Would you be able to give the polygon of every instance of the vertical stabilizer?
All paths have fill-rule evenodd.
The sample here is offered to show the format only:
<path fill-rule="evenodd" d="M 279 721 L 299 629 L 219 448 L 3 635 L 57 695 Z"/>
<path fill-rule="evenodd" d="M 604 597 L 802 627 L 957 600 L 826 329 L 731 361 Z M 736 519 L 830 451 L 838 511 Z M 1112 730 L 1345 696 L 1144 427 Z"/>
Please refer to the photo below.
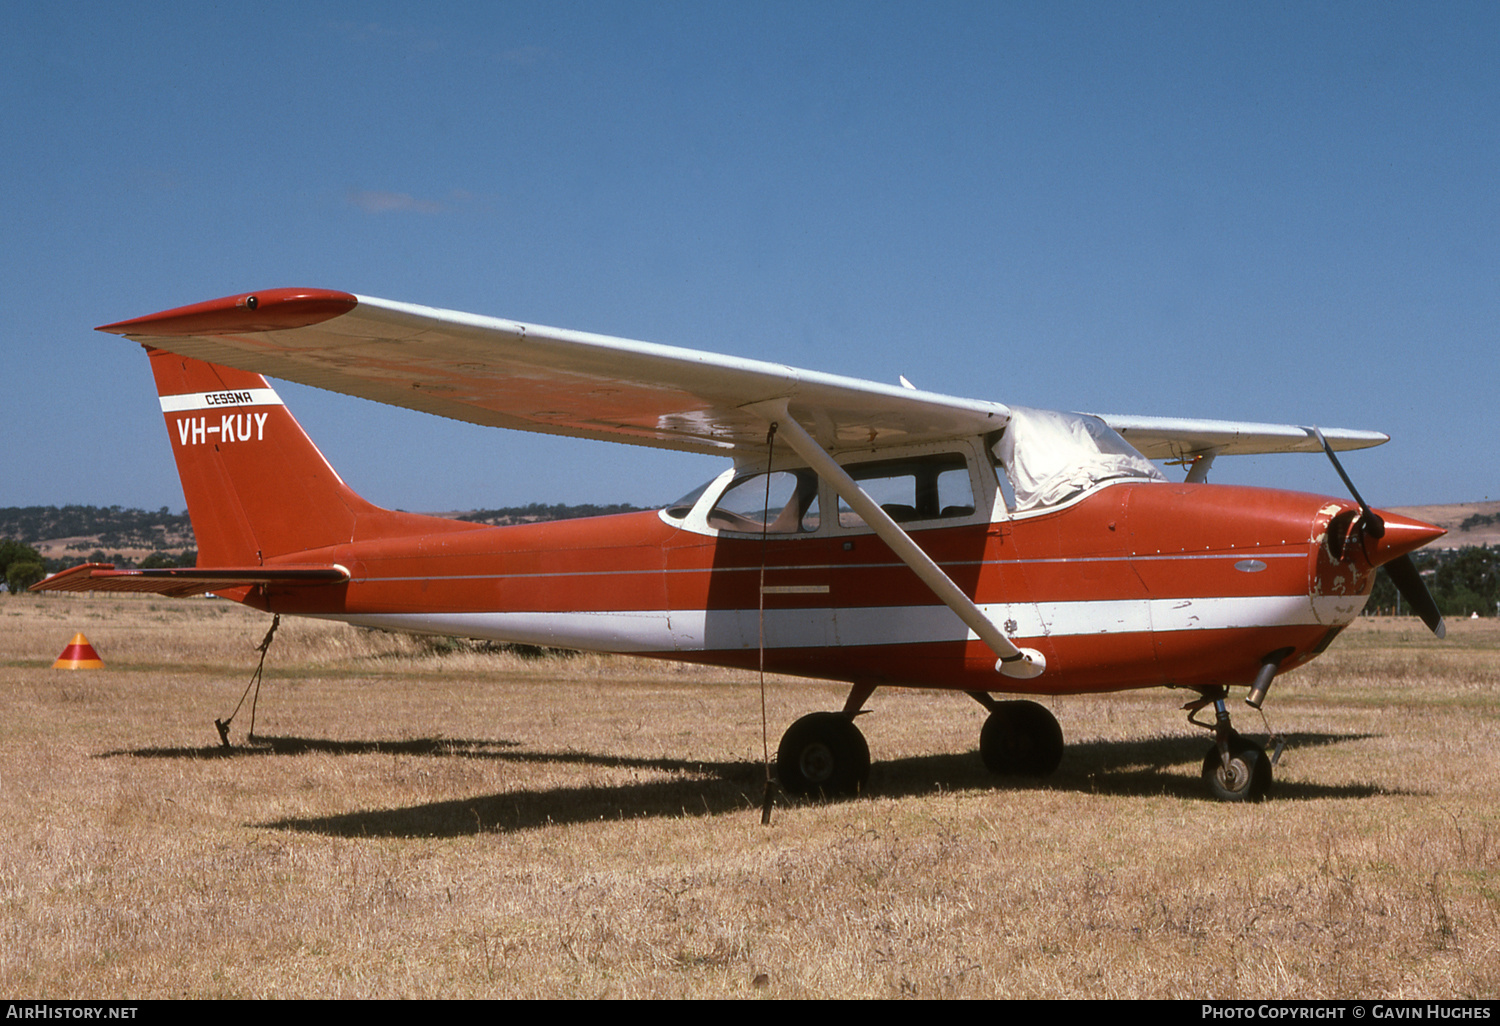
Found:
<path fill-rule="evenodd" d="M 197 541 L 200 567 L 257 565 L 270 558 L 353 541 L 362 517 L 383 521 L 402 518 L 371 505 L 347 488 L 262 376 L 148 348 L 167 429 Z"/>

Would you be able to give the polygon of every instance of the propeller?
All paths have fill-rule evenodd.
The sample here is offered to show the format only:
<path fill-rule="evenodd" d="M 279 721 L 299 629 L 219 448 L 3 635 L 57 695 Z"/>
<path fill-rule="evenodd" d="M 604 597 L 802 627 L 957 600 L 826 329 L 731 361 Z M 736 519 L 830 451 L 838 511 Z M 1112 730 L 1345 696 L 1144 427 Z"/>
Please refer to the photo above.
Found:
<path fill-rule="evenodd" d="M 1413 544 L 1407 544 L 1413 538 L 1399 542 L 1386 538 L 1387 521 L 1366 503 L 1341 465 L 1332 447 L 1319 428 L 1313 427 L 1313 433 L 1361 510 L 1357 528 L 1362 538 L 1377 542 L 1376 551 L 1370 554 L 1372 565 L 1384 566 L 1397 590 L 1407 601 L 1412 609 L 1439 639 L 1446 637 L 1446 628 L 1441 614 L 1410 554 L 1410 550 L 1437 536 L 1429 525 L 1420 525 L 1428 528 L 1427 536 Z M 1381 560 L 1382 550 L 1399 549 L 1399 555 Z M 1409 521 L 1414 527 L 1419 522 Z M 1379 544 L 1385 538 L 1386 544 Z"/>

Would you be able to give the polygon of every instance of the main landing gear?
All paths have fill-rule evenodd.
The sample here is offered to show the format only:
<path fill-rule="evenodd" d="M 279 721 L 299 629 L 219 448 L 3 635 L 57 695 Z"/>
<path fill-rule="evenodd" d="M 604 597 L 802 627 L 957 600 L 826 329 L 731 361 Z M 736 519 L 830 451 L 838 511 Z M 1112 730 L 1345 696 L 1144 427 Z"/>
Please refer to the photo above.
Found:
<path fill-rule="evenodd" d="M 968 693 L 990 711 L 981 731 L 980 754 L 986 768 L 997 775 L 1010 776 L 1045 777 L 1056 771 L 1065 749 L 1062 731 L 1055 717 L 1043 705 L 1027 700 L 998 701 L 983 692 Z"/>
<path fill-rule="evenodd" d="M 875 688 L 869 685 L 855 685 L 842 712 L 814 712 L 795 721 L 782 737 L 777 753 L 777 773 L 783 790 L 794 797 L 834 799 L 852 797 L 866 790 L 871 762 L 868 745 L 853 721 Z M 1040 777 L 1054 772 L 1061 761 L 1064 745 L 1061 728 L 1049 710 L 1033 701 L 998 701 L 982 691 L 968 693 L 990 711 L 980 734 L 980 755 L 987 768 L 998 775 Z"/>
<path fill-rule="evenodd" d="M 795 721 L 782 737 L 777 753 L 777 774 L 783 790 L 794 797 L 831 799 L 853 797 L 863 791 L 868 783 L 870 760 L 868 745 L 853 721 L 875 689 L 873 685 L 854 685 L 842 712 L 814 712 Z"/>
<path fill-rule="evenodd" d="M 1219 800 L 1237 802 L 1263 800 L 1272 788 L 1272 767 L 1275 759 L 1256 743 L 1243 737 L 1234 730 L 1225 703 L 1227 692 L 1222 687 L 1203 691 L 1200 698 L 1184 706 L 1190 723 L 1215 731 L 1215 742 L 1205 755 L 1202 768 L 1202 776 L 1211 794 Z M 1211 724 L 1194 718 L 1197 711 L 1211 704 L 1215 711 L 1215 722 Z"/>
<path fill-rule="evenodd" d="M 816 712 L 796 720 L 782 737 L 777 753 L 777 773 L 783 789 L 794 797 L 831 799 L 857 796 L 867 785 L 870 766 L 869 748 L 863 736 L 850 718 L 842 713 Z"/>

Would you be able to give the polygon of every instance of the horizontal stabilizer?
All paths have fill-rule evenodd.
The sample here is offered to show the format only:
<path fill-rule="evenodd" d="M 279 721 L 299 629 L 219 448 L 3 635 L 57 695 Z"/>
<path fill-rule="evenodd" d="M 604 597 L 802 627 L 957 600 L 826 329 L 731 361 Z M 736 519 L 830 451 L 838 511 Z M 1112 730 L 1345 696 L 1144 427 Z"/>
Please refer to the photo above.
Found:
<path fill-rule="evenodd" d="M 172 568 L 116 570 L 112 564 L 86 563 L 50 576 L 32 587 L 31 591 L 62 591 L 75 592 L 98 591 L 151 593 L 175 597 L 186 597 L 226 588 L 256 585 L 307 586 L 345 583 L 350 579 L 349 570 L 336 564 L 203 568 Z"/>

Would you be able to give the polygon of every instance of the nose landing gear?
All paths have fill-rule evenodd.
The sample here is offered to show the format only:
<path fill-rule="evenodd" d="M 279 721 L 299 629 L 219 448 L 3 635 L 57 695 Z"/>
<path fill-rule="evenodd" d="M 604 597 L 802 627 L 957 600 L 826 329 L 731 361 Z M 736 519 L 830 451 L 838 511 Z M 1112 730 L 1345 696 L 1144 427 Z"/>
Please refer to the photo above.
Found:
<path fill-rule="evenodd" d="M 1272 785 L 1272 771 L 1269 757 L 1259 745 L 1235 734 L 1228 746 L 1229 750 L 1227 757 L 1217 744 L 1206 753 L 1202 772 L 1204 780 L 1215 798 L 1225 801 L 1260 801 L 1266 797 Z"/>
<path fill-rule="evenodd" d="M 1202 776 L 1212 795 L 1219 800 L 1236 802 L 1261 801 L 1269 794 L 1273 783 L 1272 770 L 1273 758 L 1259 745 L 1234 731 L 1225 702 L 1227 692 L 1223 687 L 1202 691 L 1202 697 L 1184 706 L 1191 724 L 1215 731 L 1215 743 L 1204 756 Z M 1215 721 L 1212 725 L 1196 718 L 1195 713 L 1211 704 L 1215 711 Z"/>

